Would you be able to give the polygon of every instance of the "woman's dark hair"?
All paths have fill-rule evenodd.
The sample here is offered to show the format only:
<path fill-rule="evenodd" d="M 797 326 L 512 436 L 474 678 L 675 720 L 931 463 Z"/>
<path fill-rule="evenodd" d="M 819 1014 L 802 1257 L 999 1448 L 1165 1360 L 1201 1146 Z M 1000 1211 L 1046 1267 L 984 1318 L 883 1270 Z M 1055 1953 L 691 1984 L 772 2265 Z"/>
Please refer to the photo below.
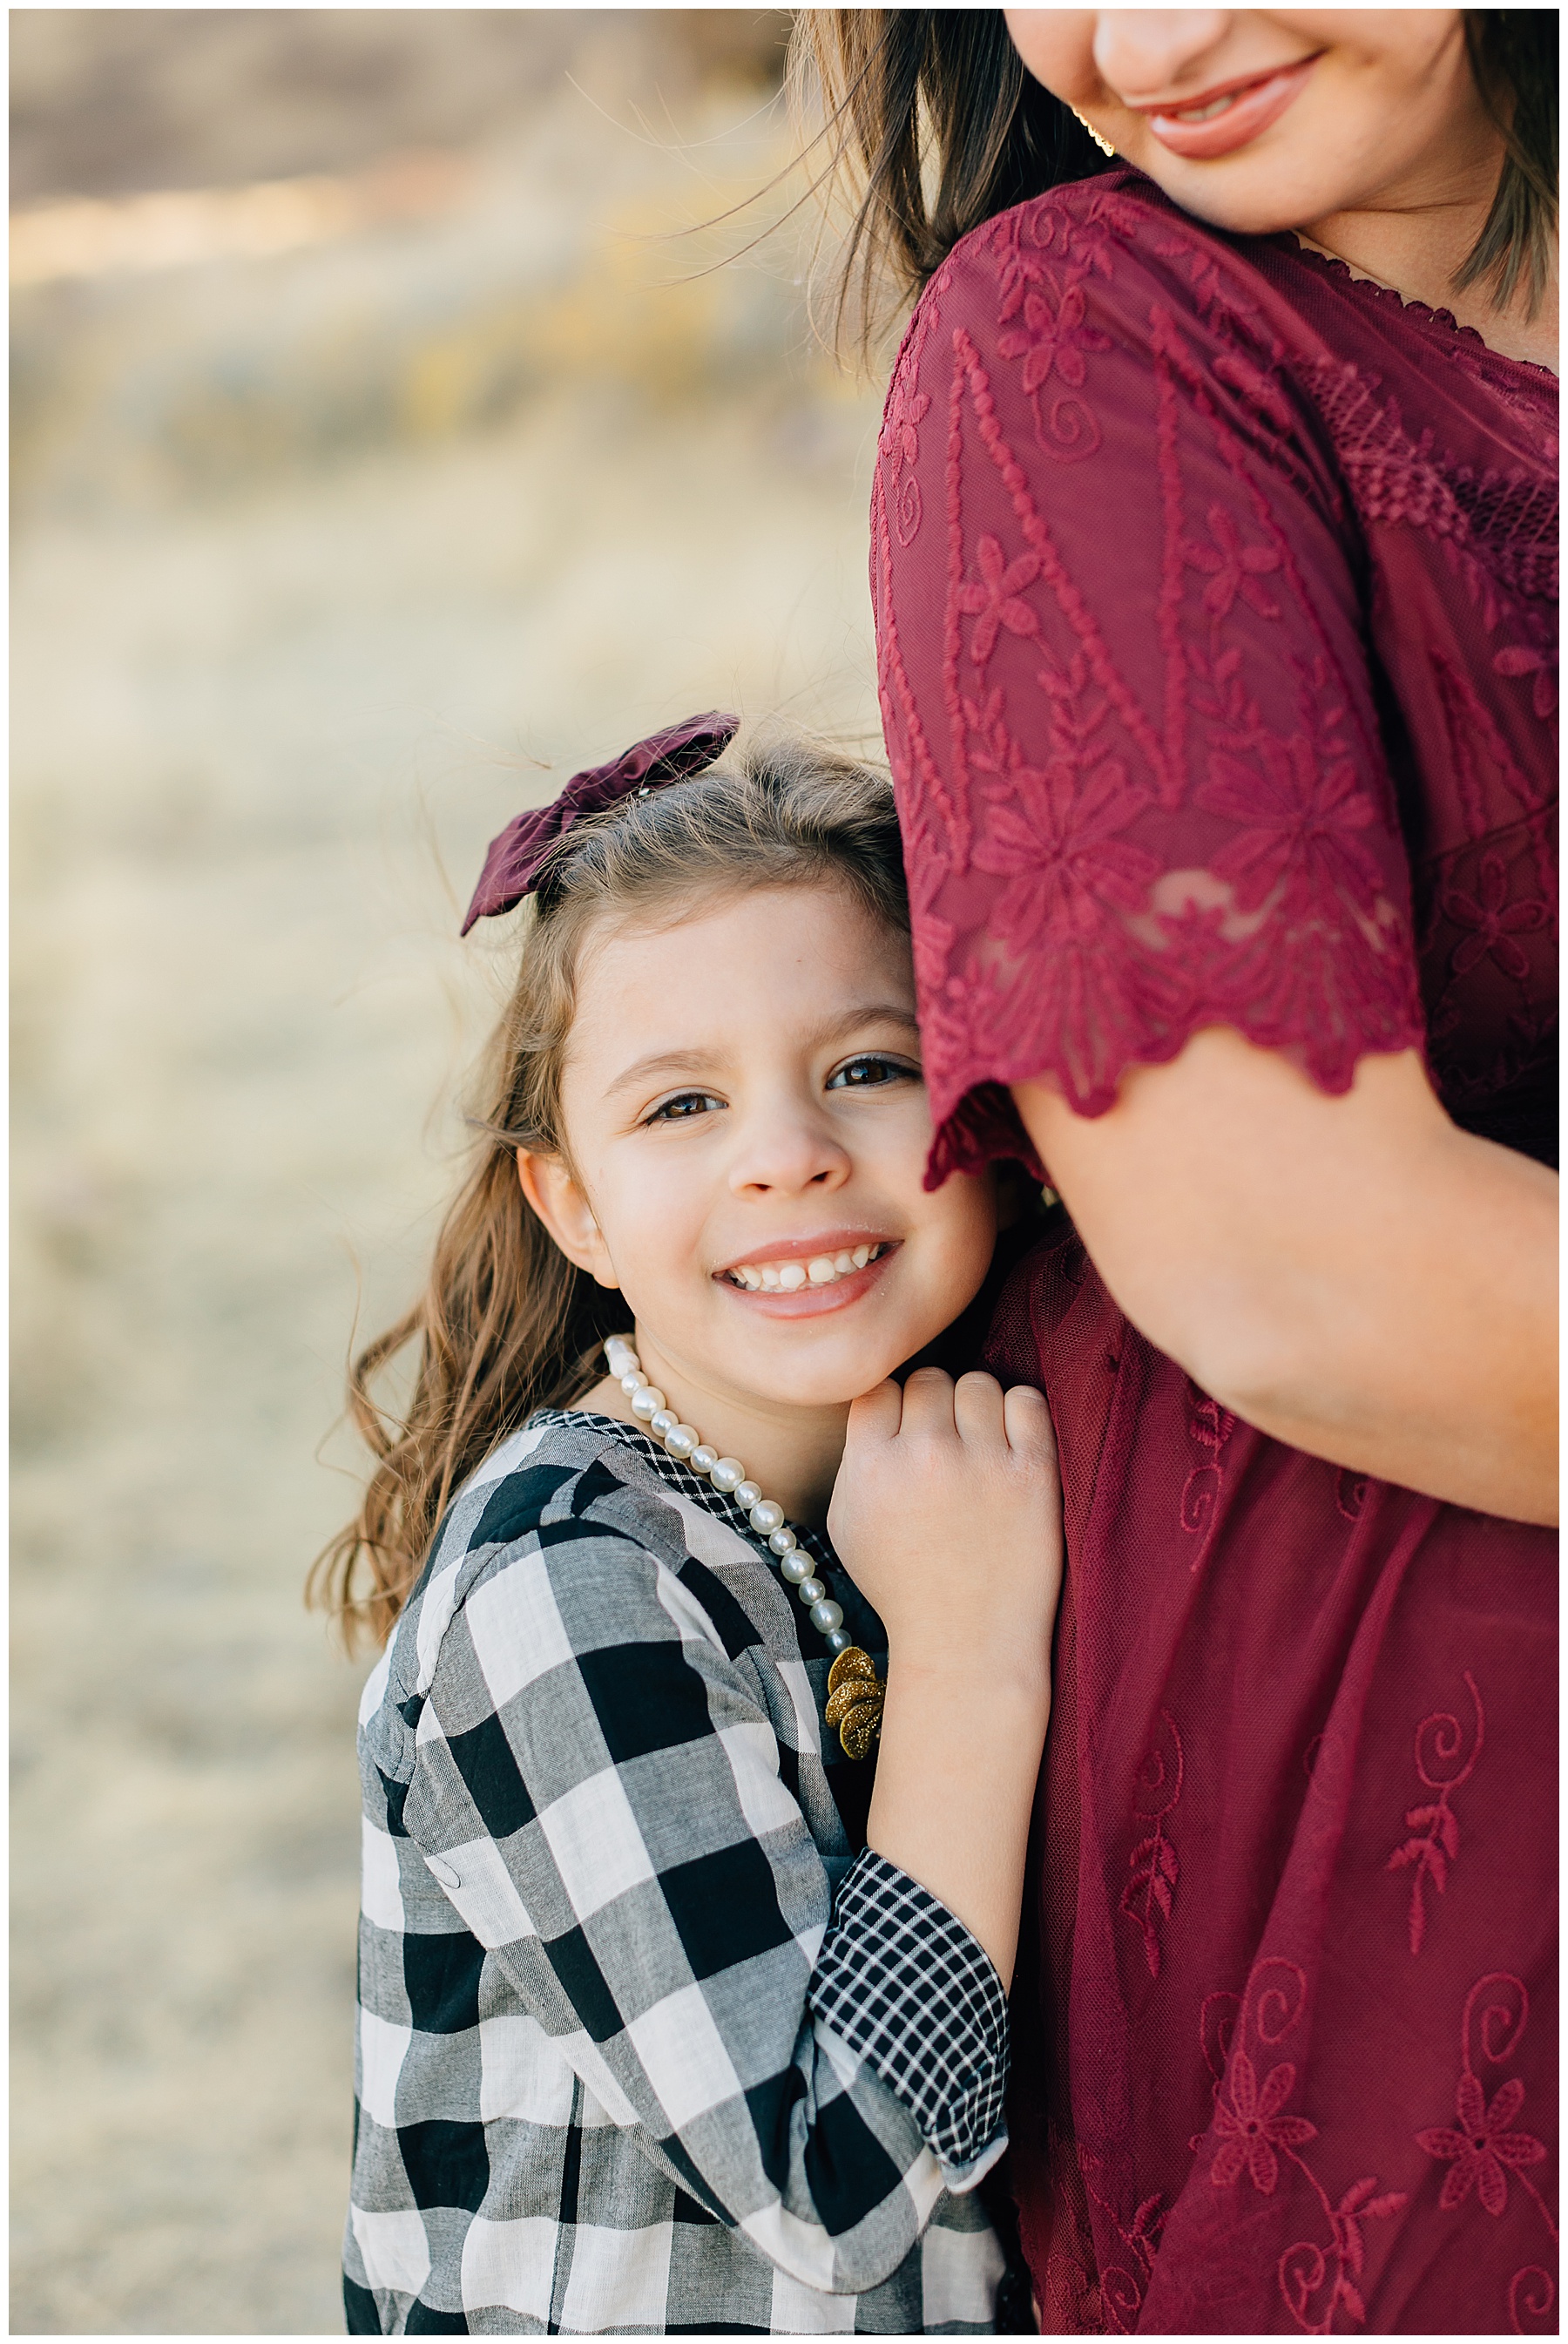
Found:
<path fill-rule="evenodd" d="M 1457 288 L 1490 283 L 1494 307 L 1507 308 L 1523 278 L 1532 317 L 1539 308 L 1551 279 L 1557 220 L 1558 126 L 1558 10 L 1464 11 L 1467 49 L 1479 90 L 1505 142 L 1505 159 L 1487 222 L 1452 280 Z"/>
<path fill-rule="evenodd" d="M 807 9 L 798 11 L 791 38 L 790 78 L 798 94 L 817 82 L 830 159 L 826 177 L 859 192 L 842 257 L 834 322 L 837 339 L 851 309 L 859 310 L 862 350 L 875 338 L 889 292 L 900 305 L 914 299 L 956 243 L 985 219 L 1050 187 L 1105 169 L 1108 159 L 1076 116 L 1026 72 L 1000 10 Z"/>
<path fill-rule="evenodd" d="M 1110 159 L 1073 112 L 1034 80 L 1020 60 L 1000 10 L 808 9 L 798 11 L 792 40 L 792 73 L 798 89 L 814 79 L 819 86 L 829 156 L 828 177 L 853 187 L 859 197 L 850 224 L 839 285 L 836 327 L 858 308 L 864 348 L 875 334 L 885 293 L 912 301 L 962 235 L 1018 201 L 1106 169 Z M 1466 44 L 1478 87 L 1505 141 L 1505 159 L 1489 218 L 1454 279 L 1457 288 L 1488 283 L 1496 307 L 1507 307 L 1523 279 L 1534 311 L 1550 279 L 1556 218 L 1557 122 L 1557 10 L 1463 11 Z"/>
<path fill-rule="evenodd" d="M 488 1046 L 470 1167 L 441 1227 L 424 1294 L 351 1362 L 348 1413 L 377 1460 L 355 1518 L 318 1558 L 311 1575 L 310 1600 L 337 1616 L 351 1644 L 362 1632 L 384 1642 L 407 1597 L 449 1498 L 490 1451 L 540 1406 L 568 1406 L 597 1380 L 605 1336 L 627 1328 L 626 1304 L 566 1259 L 524 1199 L 516 1158 L 518 1147 L 570 1157 L 561 1114 L 561 1078 L 583 953 L 608 920 L 669 925 L 695 905 L 759 888 L 836 884 L 892 931 L 908 935 L 909 911 L 893 789 L 887 776 L 799 733 L 764 734 L 709 770 L 573 827 L 521 917 L 521 960 L 508 1005 Z M 399 1409 L 379 1388 L 389 1366 L 413 1350 L 412 1398 Z"/>

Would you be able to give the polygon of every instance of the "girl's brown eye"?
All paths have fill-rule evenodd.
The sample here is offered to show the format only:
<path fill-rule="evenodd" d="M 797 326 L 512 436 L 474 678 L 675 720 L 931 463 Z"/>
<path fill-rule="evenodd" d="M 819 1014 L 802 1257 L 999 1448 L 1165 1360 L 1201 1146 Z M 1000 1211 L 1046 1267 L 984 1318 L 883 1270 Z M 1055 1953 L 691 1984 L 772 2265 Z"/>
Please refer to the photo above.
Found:
<path fill-rule="evenodd" d="M 712 1108 L 722 1110 L 725 1103 L 713 1095 L 692 1092 L 678 1095 L 659 1104 L 645 1119 L 645 1125 L 665 1120 L 686 1119 Z"/>
<path fill-rule="evenodd" d="M 836 1069 L 826 1086 L 829 1088 L 860 1088 L 879 1087 L 901 1081 L 920 1082 L 922 1078 L 920 1069 L 905 1060 L 876 1055 L 860 1056 Z"/>

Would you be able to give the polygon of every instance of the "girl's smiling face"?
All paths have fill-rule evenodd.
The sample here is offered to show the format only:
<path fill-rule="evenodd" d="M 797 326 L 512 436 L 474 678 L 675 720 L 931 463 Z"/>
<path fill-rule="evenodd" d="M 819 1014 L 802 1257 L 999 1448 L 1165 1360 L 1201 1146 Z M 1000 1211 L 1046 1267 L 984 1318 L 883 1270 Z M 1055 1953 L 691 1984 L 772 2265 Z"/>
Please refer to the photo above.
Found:
<path fill-rule="evenodd" d="M 561 1114 L 570 1160 L 523 1158 L 524 1183 L 568 1256 L 625 1295 L 647 1374 L 694 1414 L 708 1399 L 722 1410 L 767 1404 L 815 1410 L 845 1407 L 930 1343 L 975 1297 L 991 1260 L 997 1227 L 994 1177 L 953 1175 L 934 1193 L 921 1184 L 932 1133 L 920 1057 L 910 946 L 839 884 L 758 888 L 692 909 L 677 924 L 590 935 L 578 970 L 577 1009 L 562 1071 Z"/>

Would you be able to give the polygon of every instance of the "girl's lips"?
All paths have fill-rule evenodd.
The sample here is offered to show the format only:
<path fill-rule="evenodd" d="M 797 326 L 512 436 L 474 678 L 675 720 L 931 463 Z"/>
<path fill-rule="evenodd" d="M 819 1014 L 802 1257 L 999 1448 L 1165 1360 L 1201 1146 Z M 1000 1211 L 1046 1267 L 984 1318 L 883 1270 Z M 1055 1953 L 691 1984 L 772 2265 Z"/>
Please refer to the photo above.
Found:
<path fill-rule="evenodd" d="M 900 1241 L 882 1239 L 887 1250 L 862 1268 L 841 1274 L 829 1286 L 806 1285 L 792 1291 L 743 1288 L 733 1284 L 726 1275 L 717 1276 L 714 1282 L 739 1305 L 770 1318 L 789 1319 L 821 1315 L 851 1306 L 869 1291 L 900 1248 Z M 769 1258 L 794 1258 L 782 1249 Z"/>
<path fill-rule="evenodd" d="M 1151 132 L 1170 152 L 1189 159 L 1212 159 L 1234 151 L 1256 139 L 1281 116 L 1298 94 L 1319 56 L 1311 56 L 1235 89 L 1219 113 L 1205 121 L 1181 120 L 1176 111 L 1151 111 L 1148 116 Z M 1188 113 L 1215 100 L 1213 92 L 1191 101 L 1179 111 Z"/>

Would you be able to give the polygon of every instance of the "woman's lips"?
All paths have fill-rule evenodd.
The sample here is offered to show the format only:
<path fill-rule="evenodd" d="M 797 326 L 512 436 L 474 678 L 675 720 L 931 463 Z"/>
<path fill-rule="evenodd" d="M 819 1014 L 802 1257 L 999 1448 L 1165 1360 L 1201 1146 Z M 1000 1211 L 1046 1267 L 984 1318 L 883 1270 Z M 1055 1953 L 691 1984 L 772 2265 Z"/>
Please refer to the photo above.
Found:
<path fill-rule="evenodd" d="M 1149 112 L 1150 131 L 1169 151 L 1189 159 L 1211 159 L 1232 152 L 1258 137 L 1282 116 L 1303 86 L 1306 77 L 1318 60 L 1315 55 L 1218 96 L 1208 92 L 1178 110 Z M 1221 109 L 1205 121 L 1179 118 L 1217 102 Z"/>

